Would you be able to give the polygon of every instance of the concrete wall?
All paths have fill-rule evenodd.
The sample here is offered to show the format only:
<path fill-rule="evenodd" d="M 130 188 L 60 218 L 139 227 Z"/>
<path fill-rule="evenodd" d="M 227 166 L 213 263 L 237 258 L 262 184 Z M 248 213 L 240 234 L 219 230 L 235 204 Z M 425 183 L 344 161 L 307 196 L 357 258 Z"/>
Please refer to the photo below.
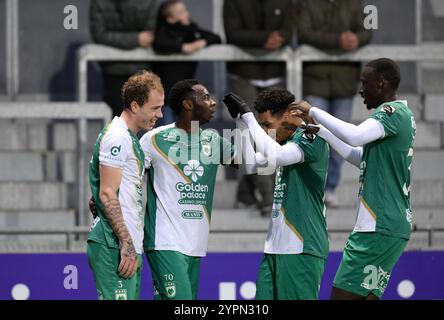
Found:
<path fill-rule="evenodd" d="M 423 34 L 422 32 L 423 41 L 444 41 L 444 1 L 440 0 L 423 0 Z M 436 31 L 440 30 L 440 32 Z"/>
<path fill-rule="evenodd" d="M 378 8 L 379 20 L 378 18 L 379 28 L 373 32 L 373 43 L 378 44 L 414 44 L 416 39 L 415 26 L 415 0 L 392 0 L 388 1 L 384 0 L 364 0 L 364 5 L 374 5 Z"/>
<path fill-rule="evenodd" d="M 53 100 L 73 100 L 75 84 L 75 51 L 81 44 L 90 42 L 88 18 L 89 1 L 79 0 L 56 0 L 42 0 L 38 1 L 30 0 L 19 0 L 19 37 L 20 73 L 20 94 L 30 95 L 50 93 Z M 63 26 L 63 20 L 65 16 L 63 12 L 64 7 L 69 4 L 75 5 L 78 9 L 79 25 L 79 30 L 66 30 Z"/>
<path fill-rule="evenodd" d="M 213 30 L 213 23 L 212 14 L 213 10 L 212 1 L 192 0 L 185 0 L 186 5 L 190 11 L 192 18 L 195 21 L 202 27 L 209 30 Z M 213 62 L 200 62 L 196 74 L 196 78 L 200 79 L 202 83 L 206 84 L 210 91 L 214 91 L 213 74 Z"/>
<path fill-rule="evenodd" d="M 422 37 L 424 42 L 437 41 L 444 41 L 444 1 L 440 0 L 424 0 L 423 3 L 423 32 Z M 444 65 L 435 63 L 436 64 L 428 64 L 424 67 L 422 76 L 424 84 L 424 92 L 432 94 L 439 94 L 444 92 L 444 82 L 441 80 L 444 79 Z"/>
<path fill-rule="evenodd" d="M 374 5 L 378 8 L 379 20 L 378 18 L 379 29 L 373 31 L 373 35 L 372 44 L 415 44 L 416 37 L 415 18 L 415 0 L 393 0 L 389 1 L 379 0 L 364 0 L 364 5 Z M 416 63 L 400 63 L 401 74 L 403 75 L 400 87 L 400 92 L 416 92 Z"/>
<path fill-rule="evenodd" d="M 5 26 L 6 22 L 6 14 L 5 1 L 7 0 L 0 0 L 0 19 L 3 23 L 0 27 L 0 95 L 7 93 L 6 92 L 6 36 L 5 32 L 6 30 Z"/>

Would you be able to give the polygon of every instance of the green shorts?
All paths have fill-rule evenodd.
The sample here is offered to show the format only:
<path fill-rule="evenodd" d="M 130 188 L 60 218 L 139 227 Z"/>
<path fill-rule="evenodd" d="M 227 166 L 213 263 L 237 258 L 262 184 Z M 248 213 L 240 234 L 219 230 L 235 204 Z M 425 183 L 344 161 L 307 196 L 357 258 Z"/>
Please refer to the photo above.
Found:
<path fill-rule="evenodd" d="M 177 251 L 161 250 L 154 250 L 150 251 L 145 251 L 151 269 L 154 289 L 154 300 L 197 300 L 198 284 L 201 258 L 188 256 Z"/>
<path fill-rule="evenodd" d="M 256 300 L 314 300 L 318 299 L 321 279 L 326 265 L 326 260 L 322 258 L 307 254 L 267 254 L 265 253 L 259 268 L 259 272 L 256 287 Z"/>
<path fill-rule="evenodd" d="M 349 237 L 344 250 L 342 260 L 335 277 L 333 287 L 361 296 L 366 297 L 371 293 L 380 298 L 383 294 L 386 288 L 393 268 L 402 254 L 408 241 L 407 239 L 393 237 L 374 232 L 353 232 Z"/>
<path fill-rule="evenodd" d="M 139 262 L 138 270 L 135 275 L 129 279 L 122 278 L 118 273 L 118 269 L 120 262 L 120 249 L 108 247 L 107 246 L 93 241 L 88 241 L 87 246 L 87 251 L 88 261 L 94 275 L 99 300 L 140 300 L 141 271 L 142 265 L 142 256 L 138 254 Z"/>

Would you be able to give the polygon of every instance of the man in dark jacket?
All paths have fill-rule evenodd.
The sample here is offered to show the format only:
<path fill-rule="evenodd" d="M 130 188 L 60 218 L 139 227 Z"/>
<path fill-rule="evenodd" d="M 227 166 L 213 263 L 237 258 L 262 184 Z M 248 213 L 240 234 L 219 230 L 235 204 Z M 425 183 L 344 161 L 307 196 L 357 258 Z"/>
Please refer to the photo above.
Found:
<path fill-rule="evenodd" d="M 227 43 L 236 45 L 244 49 L 261 49 L 265 52 L 281 49 L 290 43 L 292 35 L 293 19 L 292 0 L 225 0 L 223 10 L 224 24 Z M 266 62 L 227 63 L 229 83 L 232 91 L 245 99 L 248 104 L 252 105 L 258 94 L 269 87 L 284 85 L 285 67 L 284 63 Z M 271 210 L 273 195 L 273 176 L 247 175 L 242 177 L 238 189 L 237 201 L 246 205 L 256 204 L 255 190 L 259 190 L 262 199 L 258 205 L 262 215 L 267 215 Z"/>
<path fill-rule="evenodd" d="M 363 25 L 364 18 L 362 1 L 358 0 L 300 0 L 298 4 L 297 29 L 300 44 L 308 44 L 331 54 L 341 54 L 356 50 L 370 42 L 371 38 L 371 31 L 365 29 Z M 347 122 L 351 121 L 353 97 L 356 93 L 360 75 L 360 63 L 340 63 L 315 62 L 304 64 L 303 73 L 303 89 L 304 99 L 311 104 L 321 108 L 334 116 Z M 338 205 L 334 192 L 340 180 L 340 174 L 342 159 L 335 151 L 331 150 L 328 178 L 326 184 L 325 203 L 331 207 L 337 207 Z"/>
<path fill-rule="evenodd" d="M 292 0 L 225 0 L 223 9 L 224 23 L 227 43 L 236 45 L 244 49 L 262 49 L 266 54 L 266 51 L 272 51 L 281 49 L 290 43 L 292 35 L 293 19 Z M 259 92 L 264 86 L 258 84 L 262 81 L 268 80 L 272 84 L 267 86 L 269 87 L 277 84 L 282 84 L 285 71 L 285 67 L 283 63 L 245 62 L 239 63 L 230 63 L 227 65 L 230 78 L 234 78 L 251 86 L 249 90 L 250 95 L 244 96 L 254 100 Z M 276 79 L 274 82 L 270 79 Z"/>
<path fill-rule="evenodd" d="M 150 47 L 154 39 L 154 35 L 153 31 L 155 27 L 157 11 L 161 1 L 159 0 L 92 0 L 90 8 L 90 32 L 93 40 L 97 43 L 122 49 L 133 49 L 139 47 L 146 48 Z M 119 116 L 122 110 L 122 104 L 120 95 L 122 86 L 129 76 L 138 70 L 145 69 L 150 69 L 149 63 L 125 62 L 117 62 L 106 62 L 100 63 L 102 69 L 104 89 L 104 100 L 113 109 L 113 116 Z"/>

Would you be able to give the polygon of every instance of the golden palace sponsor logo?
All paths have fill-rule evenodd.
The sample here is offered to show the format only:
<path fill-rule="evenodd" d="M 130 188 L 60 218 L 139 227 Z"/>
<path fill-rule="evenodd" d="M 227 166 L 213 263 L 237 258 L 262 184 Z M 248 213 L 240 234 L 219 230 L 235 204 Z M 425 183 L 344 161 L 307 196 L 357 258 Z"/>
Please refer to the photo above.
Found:
<path fill-rule="evenodd" d="M 205 205 L 206 201 L 207 194 L 209 190 L 209 185 L 200 184 L 186 183 L 180 182 L 176 184 L 176 189 L 179 193 L 180 197 L 179 204 L 184 204 Z"/>
<path fill-rule="evenodd" d="M 180 182 L 176 184 L 176 190 L 180 192 L 208 192 L 209 188 L 208 185 L 198 184 L 188 183 L 184 183 Z"/>
<path fill-rule="evenodd" d="M 282 184 L 277 184 L 274 191 L 274 197 L 275 201 L 280 200 L 282 200 L 284 198 L 287 186 L 286 183 L 280 183 Z"/>

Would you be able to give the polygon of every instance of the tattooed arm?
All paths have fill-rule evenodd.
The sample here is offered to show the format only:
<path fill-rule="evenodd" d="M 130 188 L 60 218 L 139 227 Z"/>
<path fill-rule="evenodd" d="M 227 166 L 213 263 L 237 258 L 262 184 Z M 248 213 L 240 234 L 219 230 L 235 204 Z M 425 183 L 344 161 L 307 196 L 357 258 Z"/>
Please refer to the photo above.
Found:
<path fill-rule="evenodd" d="M 122 170 L 117 168 L 101 165 L 100 168 L 100 192 L 99 196 L 104 208 L 104 213 L 115 234 L 119 240 L 119 243 L 121 259 L 118 270 L 121 276 L 126 278 L 130 278 L 137 272 L 138 261 L 133 242 L 125 223 L 121 209 L 120 203 L 118 199 L 117 192 L 119 188 L 122 177 Z"/>

